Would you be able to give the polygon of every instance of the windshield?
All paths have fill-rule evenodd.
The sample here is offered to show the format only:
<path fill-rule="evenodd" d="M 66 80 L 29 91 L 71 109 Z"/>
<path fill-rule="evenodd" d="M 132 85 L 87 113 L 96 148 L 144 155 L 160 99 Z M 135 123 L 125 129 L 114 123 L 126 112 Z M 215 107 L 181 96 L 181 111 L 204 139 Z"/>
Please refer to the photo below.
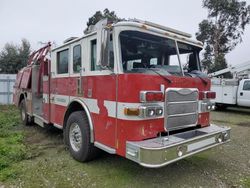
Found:
<path fill-rule="evenodd" d="M 200 48 L 189 44 L 178 42 L 177 43 L 174 40 L 153 35 L 136 31 L 123 31 L 120 35 L 121 50 L 123 71 L 127 73 L 143 73 L 152 72 L 152 70 L 158 71 L 163 73 L 166 75 L 178 75 L 182 76 L 182 67 L 184 70 L 184 72 L 200 71 L 199 54 Z M 179 52 L 179 58 L 178 56 L 178 52 L 176 47 L 176 43 L 177 44 Z"/>

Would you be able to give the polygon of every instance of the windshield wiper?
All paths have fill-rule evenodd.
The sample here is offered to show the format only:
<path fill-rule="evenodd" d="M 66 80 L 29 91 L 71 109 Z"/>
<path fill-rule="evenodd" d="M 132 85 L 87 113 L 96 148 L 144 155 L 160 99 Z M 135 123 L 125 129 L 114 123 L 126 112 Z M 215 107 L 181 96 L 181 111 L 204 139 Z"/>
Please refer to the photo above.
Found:
<path fill-rule="evenodd" d="M 203 74 L 199 74 L 202 72 L 198 71 L 192 71 L 191 74 L 193 74 L 202 80 L 202 81 L 206 86 L 208 83 L 208 82 L 205 78 L 201 76 Z"/>
<path fill-rule="evenodd" d="M 163 75 L 157 71 L 151 68 L 147 68 L 147 69 L 152 71 L 153 72 L 157 74 L 163 78 L 167 81 L 169 82 L 167 83 L 172 83 L 172 80 L 171 80 Z"/>
<path fill-rule="evenodd" d="M 196 75 L 197 77 L 201 79 L 204 84 L 207 85 L 208 83 L 208 81 L 202 77 L 198 75 Z"/>

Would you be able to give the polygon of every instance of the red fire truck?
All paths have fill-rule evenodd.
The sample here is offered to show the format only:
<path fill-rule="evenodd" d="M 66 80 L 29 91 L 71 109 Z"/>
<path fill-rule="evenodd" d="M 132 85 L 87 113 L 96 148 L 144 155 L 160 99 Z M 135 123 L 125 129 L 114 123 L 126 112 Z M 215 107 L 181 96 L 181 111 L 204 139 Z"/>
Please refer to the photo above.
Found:
<path fill-rule="evenodd" d="M 132 20 L 113 23 L 103 20 L 88 29 L 83 37 L 77 38 L 71 38 L 58 47 L 52 49 L 50 43 L 32 54 L 26 66 L 18 73 L 15 85 L 14 99 L 16 106 L 20 107 L 22 122 L 27 125 L 33 122 L 41 126 L 54 126 L 63 130 L 65 142 L 71 154 L 76 160 L 84 162 L 92 159 L 97 155 L 99 148 L 111 154 L 118 154 L 146 167 L 160 167 L 229 141 L 230 137 L 230 128 L 217 126 L 210 123 L 209 117 L 214 105 L 210 100 L 215 98 L 215 93 L 210 91 L 211 84 L 206 74 L 202 73 L 199 54 L 202 49 L 202 43 L 191 39 L 190 34 L 153 23 L 134 19 Z"/>

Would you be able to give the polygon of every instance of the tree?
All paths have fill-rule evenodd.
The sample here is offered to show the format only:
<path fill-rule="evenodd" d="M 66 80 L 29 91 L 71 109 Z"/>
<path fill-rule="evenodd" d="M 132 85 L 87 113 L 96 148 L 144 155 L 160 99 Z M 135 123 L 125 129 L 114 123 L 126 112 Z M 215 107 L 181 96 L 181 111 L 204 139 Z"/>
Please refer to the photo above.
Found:
<path fill-rule="evenodd" d="M 208 9 L 208 18 L 202 21 L 199 25 L 199 30 L 196 34 L 196 38 L 204 43 L 204 50 L 202 63 L 205 68 L 208 72 L 213 72 L 227 67 L 227 63 L 225 57 L 225 55 L 234 49 L 242 40 L 242 36 L 244 32 L 246 26 L 250 21 L 250 5 L 247 6 L 245 1 L 231 0 L 203 0 L 203 8 Z"/>
<path fill-rule="evenodd" d="M 22 67 L 26 66 L 31 50 L 29 41 L 25 39 L 22 39 L 21 45 L 17 45 L 10 43 L 6 43 L 4 47 L 0 53 L 0 71 L 1 73 L 10 74 L 16 74 Z"/>
<path fill-rule="evenodd" d="M 103 12 L 99 11 L 96 11 L 96 13 L 88 19 L 86 31 L 85 29 L 86 32 L 87 30 L 89 27 L 89 26 L 94 25 L 99 21 L 102 19 L 107 18 L 111 21 L 114 22 L 124 20 L 124 19 L 119 18 L 114 11 L 108 11 L 110 10 L 106 8 Z"/>

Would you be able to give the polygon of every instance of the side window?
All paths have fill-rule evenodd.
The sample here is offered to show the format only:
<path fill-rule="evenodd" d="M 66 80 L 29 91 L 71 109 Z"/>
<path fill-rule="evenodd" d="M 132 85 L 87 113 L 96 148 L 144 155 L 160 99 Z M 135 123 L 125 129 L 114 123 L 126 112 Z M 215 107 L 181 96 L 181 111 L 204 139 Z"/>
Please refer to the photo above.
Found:
<path fill-rule="evenodd" d="M 151 58 L 150 61 L 150 65 L 157 65 L 158 59 L 156 58 Z"/>
<path fill-rule="evenodd" d="M 247 90 L 250 91 L 250 81 L 245 81 L 243 86 L 243 90 Z"/>
<path fill-rule="evenodd" d="M 81 67 L 81 45 L 76 45 L 75 47 L 74 45 L 73 52 L 73 72 L 75 73 L 79 73 L 80 69 L 79 71 L 79 67 Z"/>
<path fill-rule="evenodd" d="M 113 38 L 111 33 L 110 37 L 109 46 L 109 64 L 112 69 L 114 68 L 114 55 L 113 42 Z"/>
<path fill-rule="evenodd" d="M 91 41 L 91 71 L 99 70 L 98 69 L 97 65 L 96 67 L 97 59 L 97 46 L 96 39 L 95 39 Z"/>
<path fill-rule="evenodd" d="M 60 74 L 68 73 L 68 62 L 69 64 L 68 56 L 68 52 L 69 50 L 67 49 L 62 51 L 61 51 L 57 53 L 57 73 Z"/>

